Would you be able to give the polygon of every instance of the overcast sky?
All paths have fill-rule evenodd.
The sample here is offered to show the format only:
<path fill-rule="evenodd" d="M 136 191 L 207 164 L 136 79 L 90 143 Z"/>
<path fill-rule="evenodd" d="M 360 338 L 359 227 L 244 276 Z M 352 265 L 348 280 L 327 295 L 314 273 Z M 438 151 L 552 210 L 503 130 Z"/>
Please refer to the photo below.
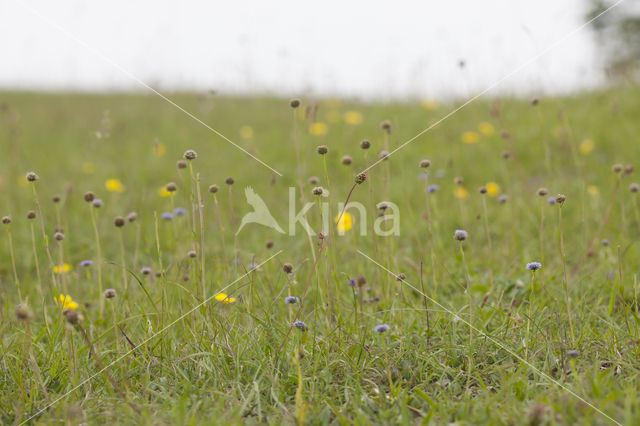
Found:
<path fill-rule="evenodd" d="M 410 96 L 416 98 L 466 96 L 482 90 L 584 23 L 587 4 L 585 0 L 437 0 L 353 1 L 346 0 L 196 1 L 121 0 L 99 1 L 73 0 L 0 0 L 0 87 L 14 89 L 145 90 L 122 70 L 165 92 L 176 89 L 213 90 L 230 93 L 270 92 L 286 96 L 311 93 L 316 94 L 382 98 Z M 498 92 L 564 92 L 596 84 L 603 78 L 589 29 L 577 33 L 500 85 Z M 457 65 L 461 59 L 467 65 L 462 69 Z"/>

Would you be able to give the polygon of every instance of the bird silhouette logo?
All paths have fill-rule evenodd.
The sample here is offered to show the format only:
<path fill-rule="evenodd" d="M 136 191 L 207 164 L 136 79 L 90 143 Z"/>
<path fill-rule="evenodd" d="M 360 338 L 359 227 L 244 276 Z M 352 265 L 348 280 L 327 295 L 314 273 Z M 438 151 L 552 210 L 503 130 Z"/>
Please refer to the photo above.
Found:
<path fill-rule="evenodd" d="M 254 211 L 243 216 L 241 223 L 236 235 L 238 235 L 245 225 L 252 223 L 257 223 L 275 230 L 281 233 L 285 233 L 270 212 L 262 198 L 250 187 L 245 187 L 245 194 L 248 204 L 253 207 Z"/>

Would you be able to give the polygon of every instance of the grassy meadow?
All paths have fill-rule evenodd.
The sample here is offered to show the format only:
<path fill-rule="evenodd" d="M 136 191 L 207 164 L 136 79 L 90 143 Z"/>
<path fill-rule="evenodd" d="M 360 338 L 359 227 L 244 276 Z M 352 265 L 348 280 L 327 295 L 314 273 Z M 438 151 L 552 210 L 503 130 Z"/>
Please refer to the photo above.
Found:
<path fill-rule="evenodd" d="M 471 104 L 369 170 L 364 183 L 353 183 L 357 174 L 455 108 L 457 104 L 442 102 L 371 103 L 303 99 L 295 110 L 288 99 L 185 94 L 171 95 L 174 101 L 283 175 L 275 173 L 157 96 L 129 94 L 96 95 L 0 92 L 0 309 L 0 424 L 441 424 L 635 424 L 640 416 L 640 325 L 638 292 L 640 216 L 634 164 L 640 167 L 640 89 L 631 85 L 597 92 L 537 99 L 485 98 Z M 305 201 L 314 203 L 305 215 L 315 233 L 308 236 L 298 222 L 295 235 L 248 223 L 236 237 L 242 217 L 253 210 L 245 198 L 245 187 L 254 188 L 285 232 Z M 346 199 L 366 206 L 366 216 L 351 208 L 341 217 L 342 236 L 334 224 Z M 374 235 L 375 220 L 384 227 L 399 225 L 397 235 Z M 321 202 L 328 203 L 329 230 L 321 236 Z M 195 150 L 197 159 L 183 160 L 186 150 Z M 454 239 L 455 230 L 467 231 L 467 239 Z M 541 262 L 540 270 L 526 269 L 530 262 Z M 325 188 L 323 198 L 312 193 L 315 187 Z M 396 218 L 380 218 L 392 211 Z"/>

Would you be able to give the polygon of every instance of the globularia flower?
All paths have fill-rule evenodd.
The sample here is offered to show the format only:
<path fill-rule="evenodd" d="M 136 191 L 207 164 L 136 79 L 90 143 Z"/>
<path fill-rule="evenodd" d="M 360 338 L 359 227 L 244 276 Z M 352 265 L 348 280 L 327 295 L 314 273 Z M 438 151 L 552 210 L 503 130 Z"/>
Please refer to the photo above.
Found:
<path fill-rule="evenodd" d="M 556 201 L 555 197 L 552 196 L 547 199 L 548 204 L 550 205 L 554 205 L 556 202 Z"/>
<path fill-rule="evenodd" d="M 161 214 L 162 219 L 163 219 L 168 221 L 173 220 L 173 214 L 168 212 L 165 212 Z"/>
<path fill-rule="evenodd" d="M 430 193 L 436 192 L 439 188 L 439 186 L 435 184 L 428 186 L 427 191 Z"/>
<path fill-rule="evenodd" d="M 84 260 L 80 262 L 80 266 L 87 267 L 92 265 L 93 263 L 93 261 L 91 260 Z"/>
<path fill-rule="evenodd" d="M 536 271 L 539 269 L 541 269 L 542 265 L 540 262 L 529 262 L 531 263 L 527 263 L 526 268 L 531 271 Z"/>
<path fill-rule="evenodd" d="M 296 321 L 292 323 L 292 326 L 297 328 L 301 330 L 302 331 L 306 331 L 308 327 L 307 326 L 303 321 Z"/>
<path fill-rule="evenodd" d="M 285 298 L 285 303 L 288 304 L 294 304 L 299 303 L 299 297 L 289 296 Z"/>
<path fill-rule="evenodd" d="M 101 199 L 97 198 L 92 201 L 92 203 L 93 207 L 98 208 L 102 207 L 103 205 L 103 201 Z"/>
<path fill-rule="evenodd" d="M 174 214 L 177 216 L 185 216 L 187 212 L 186 211 L 184 208 L 180 207 L 176 207 L 174 210 Z"/>
<path fill-rule="evenodd" d="M 388 331 L 390 327 L 386 324 L 380 324 L 375 327 L 374 330 L 379 333 L 383 333 Z"/>
<path fill-rule="evenodd" d="M 352 278 L 349 282 L 349 286 L 352 287 L 356 287 L 356 281 L 353 279 Z"/>
<path fill-rule="evenodd" d="M 463 241 L 467 239 L 468 238 L 468 234 L 466 231 L 462 230 L 456 230 L 454 234 L 454 236 L 455 240 L 459 241 Z"/>
<path fill-rule="evenodd" d="M 575 357 L 579 356 L 579 351 L 577 350 L 569 350 L 567 353 L 568 356 L 571 357 Z"/>

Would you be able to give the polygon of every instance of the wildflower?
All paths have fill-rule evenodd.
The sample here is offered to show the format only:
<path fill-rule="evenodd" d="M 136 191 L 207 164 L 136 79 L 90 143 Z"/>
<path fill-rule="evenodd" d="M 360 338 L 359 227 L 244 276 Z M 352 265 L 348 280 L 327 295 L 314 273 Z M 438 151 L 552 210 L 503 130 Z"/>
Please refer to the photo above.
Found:
<path fill-rule="evenodd" d="M 531 263 L 527 263 L 526 268 L 531 271 L 535 271 L 534 272 L 540 269 L 541 269 L 542 265 L 540 262 L 529 262 Z"/>
<path fill-rule="evenodd" d="M 285 304 L 295 304 L 299 303 L 299 297 L 289 296 L 285 298 Z"/>
<path fill-rule="evenodd" d="M 197 257 L 197 252 L 194 250 L 189 250 L 187 253 L 188 257 L 193 258 Z"/>
<path fill-rule="evenodd" d="M 70 295 L 59 294 L 58 298 L 54 300 L 57 305 L 61 306 L 62 309 L 67 310 L 67 309 L 71 310 L 75 310 L 79 306 L 78 303 L 74 302 L 71 297 Z"/>
<path fill-rule="evenodd" d="M 586 155 L 590 154 L 593 150 L 595 146 L 594 142 L 590 139 L 585 139 L 580 143 L 579 147 L 579 151 L 582 155 Z"/>
<path fill-rule="evenodd" d="M 36 217 L 36 212 L 32 210 L 31 210 L 27 212 L 27 219 L 35 219 Z"/>
<path fill-rule="evenodd" d="M 440 187 L 436 184 L 432 184 L 427 187 L 427 191 L 430 193 L 436 192 L 439 188 Z"/>
<path fill-rule="evenodd" d="M 607 239 L 603 239 L 601 242 L 602 245 L 606 247 L 607 246 L 609 246 L 609 241 Z"/>
<path fill-rule="evenodd" d="M 308 328 L 306 324 L 302 321 L 299 321 L 299 320 L 292 323 L 292 326 L 297 328 L 301 330 L 302 331 L 306 331 Z"/>
<path fill-rule="evenodd" d="M 70 267 L 72 266 L 67 263 L 63 263 L 62 265 L 56 265 L 53 267 L 53 271 L 55 274 L 59 274 L 68 273 L 72 268 Z"/>
<path fill-rule="evenodd" d="M 364 150 L 365 150 L 369 149 L 371 145 L 370 141 L 365 139 L 360 142 L 360 148 Z"/>
<path fill-rule="evenodd" d="M 115 289 L 106 289 L 103 294 L 106 299 L 111 299 L 116 297 L 116 293 Z"/>
<path fill-rule="evenodd" d="M 318 234 L 318 239 L 323 240 L 326 238 L 327 234 L 321 231 Z"/>
<path fill-rule="evenodd" d="M 183 155 L 185 159 L 190 161 L 196 159 L 197 157 L 197 153 L 193 150 L 189 150 L 185 151 L 184 155 Z"/>
<path fill-rule="evenodd" d="M 126 218 L 129 223 L 135 222 L 137 219 L 137 213 L 135 212 L 130 212 L 127 216 Z"/>
<path fill-rule="evenodd" d="M 270 240 L 266 242 L 265 245 L 266 248 L 269 249 L 273 248 L 274 244 L 274 242 Z"/>
<path fill-rule="evenodd" d="M 594 197 L 598 195 L 599 195 L 599 191 L 596 185 L 588 185 L 587 187 L 587 191 L 589 194 L 590 195 Z"/>
<path fill-rule="evenodd" d="M 507 202 L 508 200 L 508 196 L 505 194 L 501 194 L 497 199 L 500 204 L 503 204 Z"/>
<path fill-rule="evenodd" d="M 431 163 L 430 160 L 426 159 L 424 159 L 420 161 L 419 166 L 421 168 L 426 168 L 430 167 Z"/>
<path fill-rule="evenodd" d="M 327 154 L 328 152 L 328 147 L 325 145 L 321 145 L 316 148 L 318 154 L 323 155 Z"/>
<path fill-rule="evenodd" d="M 560 204 L 564 204 L 564 203 L 566 200 L 566 196 L 562 194 L 558 194 L 555 199 L 556 203 Z"/>
<path fill-rule="evenodd" d="M 92 265 L 93 263 L 93 261 L 91 260 L 84 260 L 80 262 L 79 265 L 83 267 L 88 267 Z"/>
<path fill-rule="evenodd" d="M 334 220 L 335 220 L 338 232 L 343 232 L 347 231 L 351 229 L 353 225 L 353 221 L 352 217 L 349 213 L 345 212 L 344 212 L 340 218 L 340 216 L 336 216 Z"/>
<path fill-rule="evenodd" d="M 235 303 L 236 299 L 231 297 L 228 297 L 228 295 L 224 293 L 220 293 L 215 296 L 215 299 L 226 304 L 230 304 Z"/>
<path fill-rule="evenodd" d="M 494 197 L 500 194 L 501 190 L 500 186 L 497 183 L 493 182 L 489 182 L 484 186 L 487 188 L 487 192 L 489 196 Z"/>
<path fill-rule="evenodd" d="M 361 184 L 365 182 L 367 177 L 365 173 L 361 173 L 357 175 L 356 175 L 355 179 L 355 183 L 357 184 Z"/>
<path fill-rule="evenodd" d="M 311 185 L 317 185 L 319 182 L 319 178 L 315 176 L 311 176 L 310 178 L 309 176 L 308 183 Z"/>
<path fill-rule="evenodd" d="M 380 128 L 388 134 L 392 133 L 391 132 L 392 126 L 390 121 L 389 120 L 385 120 L 380 123 Z"/>
<path fill-rule="evenodd" d="M 463 241 L 467 239 L 468 238 L 468 234 L 466 231 L 462 230 L 456 230 L 454 234 L 454 236 L 455 240 L 459 241 Z"/>
<path fill-rule="evenodd" d="M 73 310 L 69 309 L 65 309 L 64 311 L 63 309 L 63 314 L 65 317 L 68 323 L 74 325 L 78 323 L 79 317 L 78 313 Z"/>
<path fill-rule="evenodd" d="M 429 99 L 422 102 L 421 104 L 423 108 L 429 111 L 433 111 L 438 109 L 439 107 L 439 103 L 438 101 L 433 99 Z"/>
<path fill-rule="evenodd" d="M 328 127 L 325 123 L 321 122 L 314 122 L 310 127 L 310 133 L 315 136 L 322 136 L 327 134 L 328 132 Z"/>
<path fill-rule="evenodd" d="M 399 273 L 396 277 L 396 281 L 400 281 L 400 282 L 405 280 L 406 278 L 406 274 L 402 273 Z"/>
<path fill-rule="evenodd" d="M 356 282 L 358 286 L 358 287 L 362 287 L 366 285 L 366 279 L 363 275 L 357 277 Z"/>
<path fill-rule="evenodd" d="M 636 193 L 640 191 L 640 185 L 639 185 L 636 183 L 631 183 L 629 187 L 629 191 L 633 193 Z"/>
<path fill-rule="evenodd" d="M 122 193 L 124 190 L 124 186 L 122 182 L 118 179 L 117 178 L 113 178 L 106 181 L 105 182 L 105 188 L 110 192 Z"/>
<path fill-rule="evenodd" d="M 209 186 L 208 191 L 213 194 L 217 193 L 219 189 L 218 185 L 214 184 L 213 184 Z"/>
<path fill-rule="evenodd" d="M 58 203 L 62 200 L 61 199 L 60 195 L 56 195 L 58 194 L 52 196 L 52 200 L 54 203 Z"/>
<path fill-rule="evenodd" d="M 164 220 L 169 221 L 173 220 L 173 214 L 168 212 L 164 212 L 161 214 L 161 218 Z"/>
<path fill-rule="evenodd" d="M 91 202 L 95 199 L 95 195 L 93 192 L 89 191 L 83 195 L 83 197 L 86 202 Z"/>
<path fill-rule="evenodd" d="M 363 117 L 361 113 L 357 111 L 347 111 L 346 113 L 345 111 L 343 118 L 346 123 L 350 125 L 358 125 L 362 123 L 363 119 Z"/>
<path fill-rule="evenodd" d="M 379 158 L 383 160 L 383 161 L 387 161 L 390 155 L 390 153 L 386 150 L 381 150 L 379 154 Z"/>
<path fill-rule="evenodd" d="M 168 197 L 172 195 L 166 188 L 166 186 L 161 186 L 163 187 L 159 188 L 157 192 L 160 197 L 164 197 L 164 198 Z"/>
<path fill-rule="evenodd" d="M 150 267 L 142 267 L 140 272 L 141 272 L 142 275 L 150 275 L 152 271 Z"/>
<path fill-rule="evenodd" d="M 622 164 L 614 164 L 612 167 L 612 171 L 615 173 L 620 173 L 623 169 L 624 168 Z"/>
<path fill-rule="evenodd" d="M 315 187 L 314 189 L 313 187 L 312 194 L 314 195 L 319 196 L 323 194 L 324 190 L 322 187 Z"/>
<path fill-rule="evenodd" d="M 92 201 L 92 203 L 93 207 L 98 208 L 102 207 L 103 205 L 103 201 L 101 199 L 97 198 Z"/>
<path fill-rule="evenodd" d="M 542 196 L 544 196 L 548 194 L 548 189 L 543 187 L 542 187 L 537 190 L 537 195 Z"/>
<path fill-rule="evenodd" d="M 350 279 L 349 283 L 347 284 L 351 287 L 356 287 L 356 281 L 354 279 Z"/>
<path fill-rule="evenodd" d="M 379 333 L 384 333 L 388 331 L 390 329 L 389 325 L 385 324 L 380 324 L 375 327 L 374 330 Z"/>
<path fill-rule="evenodd" d="M 487 122 L 480 122 L 477 127 L 479 132 L 485 136 L 489 136 L 493 135 L 494 131 L 494 126 L 491 124 Z"/>
<path fill-rule="evenodd" d="M 39 176 L 34 172 L 28 172 L 26 175 L 26 180 L 29 182 L 34 182 L 38 180 L 39 178 Z"/>
<path fill-rule="evenodd" d="M 464 178 L 460 176 L 458 176 L 454 178 L 454 184 L 458 185 L 462 185 L 464 181 Z"/>
<path fill-rule="evenodd" d="M 289 263 L 285 263 L 282 268 L 285 273 L 288 274 L 292 273 L 293 269 L 293 265 L 292 265 Z"/>
<path fill-rule="evenodd" d="M 579 356 L 579 351 L 577 350 L 569 350 L 567 353 L 568 356 L 573 358 Z"/>
<path fill-rule="evenodd" d="M 174 214 L 179 217 L 186 216 L 187 213 L 185 209 L 181 207 L 176 207 L 174 210 Z"/>
<path fill-rule="evenodd" d="M 550 205 L 554 205 L 556 202 L 556 201 L 555 197 L 552 196 L 547 199 L 547 203 Z"/>
<path fill-rule="evenodd" d="M 234 178 L 230 177 L 228 177 L 225 179 L 225 183 L 230 186 L 234 184 L 235 183 Z"/>
<path fill-rule="evenodd" d="M 461 138 L 462 142 L 463 142 L 467 144 L 473 144 L 478 143 L 479 139 L 479 135 L 477 132 L 473 131 L 467 131 L 462 134 Z"/>
<path fill-rule="evenodd" d="M 11 222 L 11 218 L 9 216 L 6 216 L 2 217 L 2 223 L 6 225 L 10 224 Z"/>
<path fill-rule="evenodd" d="M 125 218 L 121 216 L 116 216 L 114 219 L 114 225 L 119 228 L 124 226 L 126 222 L 125 223 Z"/>
<path fill-rule="evenodd" d="M 290 107 L 294 109 L 298 108 L 299 107 L 301 103 L 300 99 L 296 98 L 294 98 L 290 100 Z"/>
<path fill-rule="evenodd" d="M 350 165 L 352 162 L 352 157 L 346 155 L 342 157 L 341 162 L 344 165 Z"/>
<path fill-rule="evenodd" d="M 488 191 L 487 187 L 485 186 L 483 186 L 479 188 L 479 193 L 483 195 L 487 193 Z"/>
<path fill-rule="evenodd" d="M 469 192 L 463 187 L 458 187 L 454 190 L 454 194 L 456 198 L 461 199 L 465 199 L 469 197 Z"/>
<path fill-rule="evenodd" d="M 179 169 L 185 169 L 187 166 L 187 162 L 184 160 L 178 160 L 176 164 L 176 167 Z"/>
<path fill-rule="evenodd" d="M 176 183 L 172 182 L 170 182 L 165 185 L 165 187 L 166 191 L 170 193 L 177 191 L 177 187 Z"/>

